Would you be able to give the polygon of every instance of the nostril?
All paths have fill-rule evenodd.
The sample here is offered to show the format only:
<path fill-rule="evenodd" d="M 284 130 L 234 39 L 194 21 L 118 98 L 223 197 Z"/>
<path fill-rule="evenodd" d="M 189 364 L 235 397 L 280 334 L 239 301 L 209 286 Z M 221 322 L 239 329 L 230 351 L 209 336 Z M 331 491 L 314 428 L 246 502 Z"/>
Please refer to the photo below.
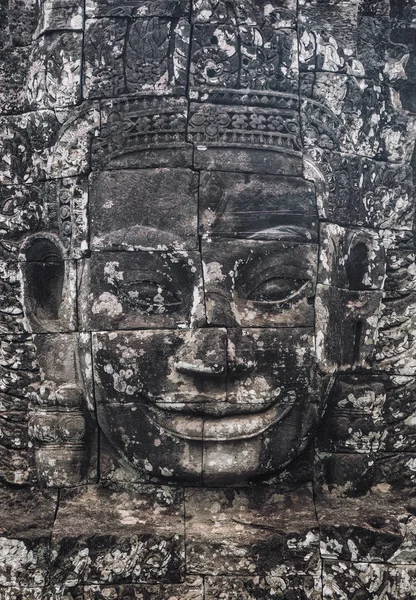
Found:
<path fill-rule="evenodd" d="M 218 364 L 208 365 L 205 364 L 201 361 L 193 361 L 195 362 L 180 360 L 175 363 L 175 367 L 177 371 L 184 374 L 193 375 L 199 375 L 213 377 L 221 377 L 225 376 L 226 372 L 226 366 Z"/>
<path fill-rule="evenodd" d="M 228 361 L 228 375 L 237 378 L 249 374 L 256 370 L 257 365 L 257 361 L 252 360 L 246 361 L 238 360 Z"/>

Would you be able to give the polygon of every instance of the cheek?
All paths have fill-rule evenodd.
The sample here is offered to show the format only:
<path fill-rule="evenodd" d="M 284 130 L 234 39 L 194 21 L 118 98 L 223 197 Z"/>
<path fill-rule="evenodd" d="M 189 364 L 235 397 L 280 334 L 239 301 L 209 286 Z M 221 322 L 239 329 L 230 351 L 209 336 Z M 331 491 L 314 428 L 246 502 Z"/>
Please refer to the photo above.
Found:
<path fill-rule="evenodd" d="M 172 337 L 158 332 L 129 332 L 112 338 L 111 334 L 104 333 L 94 334 L 93 352 L 95 385 L 98 390 L 106 399 L 121 402 L 132 402 L 142 397 L 146 398 L 159 395 L 162 391 L 172 374 L 171 362 L 176 351 L 177 343 L 173 343 L 172 339 L 166 341 L 165 337 Z"/>

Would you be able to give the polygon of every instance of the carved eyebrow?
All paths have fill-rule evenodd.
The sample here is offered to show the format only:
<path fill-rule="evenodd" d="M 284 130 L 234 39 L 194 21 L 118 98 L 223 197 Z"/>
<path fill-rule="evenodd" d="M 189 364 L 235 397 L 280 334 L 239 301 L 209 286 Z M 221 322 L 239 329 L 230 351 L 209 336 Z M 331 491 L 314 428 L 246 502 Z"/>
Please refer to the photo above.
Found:
<path fill-rule="evenodd" d="M 141 250 L 154 250 L 167 251 L 171 249 L 182 249 L 187 241 L 175 234 L 170 232 L 137 224 L 132 226 L 115 230 L 104 235 L 100 241 L 100 247 L 107 249 L 116 248 L 116 249 L 129 247 Z"/>
<path fill-rule="evenodd" d="M 276 240 L 289 241 L 308 242 L 312 240 L 312 236 L 311 231 L 304 227 L 283 225 L 285 226 L 278 226 L 262 230 L 254 233 L 248 236 L 248 239 L 261 240 Z"/>

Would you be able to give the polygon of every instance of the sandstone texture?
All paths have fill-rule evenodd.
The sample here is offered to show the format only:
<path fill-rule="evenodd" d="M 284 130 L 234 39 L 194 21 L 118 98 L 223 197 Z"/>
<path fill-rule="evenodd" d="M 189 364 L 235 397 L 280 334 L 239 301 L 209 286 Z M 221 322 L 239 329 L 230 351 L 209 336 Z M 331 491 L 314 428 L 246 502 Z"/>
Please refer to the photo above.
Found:
<path fill-rule="evenodd" d="M 407 0 L 0 0 L 0 600 L 415 600 L 416 592 L 416 261 L 415 253 L 416 3 Z"/>

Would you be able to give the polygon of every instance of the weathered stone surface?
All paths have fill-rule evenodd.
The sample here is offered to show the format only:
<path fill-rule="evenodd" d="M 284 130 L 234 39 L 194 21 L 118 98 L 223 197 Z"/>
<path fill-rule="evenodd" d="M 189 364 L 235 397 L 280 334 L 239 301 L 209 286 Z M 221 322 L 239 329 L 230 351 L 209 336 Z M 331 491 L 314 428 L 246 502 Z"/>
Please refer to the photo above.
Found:
<path fill-rule="evenodd" d="M 244 2 L 239 1 L 234 2 L 232 6 L 223 1 L 219 1 L 214 3 L 207 0 L 194 0 L 193 5 L 193 18 L 195 23 L 222 23 L 230 20 L 240 24 L 248 24 L 253 25 L 254 22 L 263 23 L 268 20 L 268 24 L 276 29 L 294 27 L 296 14 L 296 3 L 292 0 L 273 0 L 265 5 L 254 2 L 251 0 Z"/>
<path fill-rule="evenodd" d="M 95 173 L 90 178 L 89 192 L 91 233 L 91 250 L 141 250 L 197 249 L 198 187 L 198 176 L 190 170 L 180 169 L 148 169 Z"/>
<path fill-rule="evenodd" d="M 315 292 L 318 245 L 297 242 L 300 240 L 307 241 L 308 229 L 288 226 L 274 231 L 273 229 L 264 235 L 278 241 L 249 240 L 239 241 L 203 241 L 201 247 L 202 253 L 207 323 L 216 326 L 275 327 L 314 326 L 314 309 L 312 301 Z"/>
<path fill-rule="evenodd" d="M 329 59 L 334 60 L 336 57 L 331 56 L 332 46 L 338 47 L 338 44 L 347 57 L 355 54 L 357 41 L 356 38 L 356 28 L 358 13 L 359 0 L 342 0 L 335 5 L 323 6 L 319 1 L 315 0 L 309 1 L 305 0 L 301 0 L 299 7 L 299 21 L 305 23 L 307 27 L 321 43 L 318 47 L 322 53 L 322 58 L 325 56 L 324 49 L 328 48 Z M 311 66 L 325 70 L 330 70 L 327 64 L 319 62 L 311 65 Z"/>
<path fill-rule="evenodd" d="M 136 585 L 104 586 L 86 586 L 80 590 L 82 600 L 101 600 L 101 598 L 110 598 L 116 600 L 122 600 L 127 597 L 132 600 L 170 600 L 177 598 L 183 600 L 202 600 L 204 596 L 203 587 L 203 581 L 201 577 L 188 578 L 183 584 Z"/>
<path fill-rule="evenodd" d="M 178 251 L 168 252 L 148 250 L 137 252 L 123 252 L 93 253 L 90 259 L 85 259 L 81 265 L 79 278 L 80 284 L 80 296 L 84 308 L 80 311 L 79 318 L 82 329 L 91 330 L 128 329 L 140 327 L 155 328 L 189 327 L 204 318 L 202 311 L 203 296 L 200 255 L 196 252 Z M 134 248 L 138 236 L 134 235 L 132 244 Z M 121 241 L 127 240 L 122 233 Z"/>
<path fill-rule="evenodd" d="M 398 564 L 413 564 L 415 560 L 414 535 L 414 519 L 412 506 L 406 503 L 406 499 L 400 500 L 396 495 L 381 490 L 361 498 L 337 498 L 326 495 L 318 498 L 316 504 L 317 516 L 320 526 L 320 546 L 321 556 L 326 559 L 336 559 L 357 562 L 368 562 Z"/>
<path fill-rule="evenodd" d="M 88 248 L 87 240 L 88 236 L 87 211 L 88 198 L 87 193 L 87 180 L 82 177 L 69 177 L 61 179 L 25 185 L 9 185 L 0 187 L 0 201 L 1 205 L 0 222 L 2 240 L 7 243 L 1 247 L 1 256 L 12 261 L 16 259 L 25 260 L 25 242 L 28 235 L 40 232 L 57 234 L 64 249 L 64 256 L 68 258 L 76 258 L 82 255 Z"/>
<path fill-rule="evenodd" d="M 201 173 L 199 198 L 200 204 L 200 232 L 205 240 L 215 237 L 271 240 L 275 239 L 290 240 L 290 233 L 296 240 L 296 233 L 304 243 L 317 243 L 317 222 L 315 192 L 313 185 L 300 178 L 271 176 L 271 175 L 252 175 L 216 171 Z"/>
<path fill-rule="evenodd" d="M 32 37 L 35 31 L 39 14 L 39 4 L 33 0 L 14 0 L 10 2 L 3 2 L 0 11 L 0 99 L 1 103 L 0 114 L 21 112 L 27 109 L 26 86 L 26 79 L 31 63 Z"/>
<path fill-rule="evenodd" d="M 415 442 L 413 421 L 416 408 L 414 394 L 415 380 L 410 377 L 355 377 L 341 379 L 331 392 L 325 417 L 318 437 L 320 449 L 324 451 L 372 453 L 401 451 L 405 452 L 413 450 Z"/>
<path fill-rule="evenodd" d="M 278 173 L 284 175 L 300 175 L 302 168 L 299 140 L 300 128 L 298 110 L 298 101 L 296 96 L 283 96 L 282 100 L 270 98 L 270 108 L 263 108 L 261 99 L 253 93 L 248 95 L 247 102 L 243 104 L 244 94 L 238 95 L 236 99 L 237 106 L 223 104 L 191 103 L 190 112 L 188 140 L 195 145 L 195 165 L 200 169 L 214 169 L 232 171 L 268 173 Z M 218 101 L 222 98 L 226 100 L 226 92 L 218 92 L 218 96 L 213 92 L 202 97 Z"/>
<path fill-rule="evenodd" d="M 30 70 L 28 74 L 27 91 L 28 102 L 30 109 L 51 108 L 59 108 L 78 104 L 81 99 L 81 70 L 82 48 L 82 32 L 52 32 L 38 39 L 32 53 Z"/>
<path fill-rule="evenodd" d="M 89 165 L 89 148 L 90 140 L 98 123 L 99 114 L 94 104 L 85 104 L 80 108 L 74 109 L 69 113 L 67 109 L 62 109 L 58 112 L 47 110 L 27 113 L 17 116 L 6 116 L 0 118 L 0 128 L 2 140 L 2 159 L 0 163 L 0 184 L 24 183 L 43 179 L 47 177 L 54 178 L 75 176 L 85 172 Z"/>
<path fill-rule="evenodd" d="M 192 167 L 192 146 L 186 143 L 187 113 L 188 108 L 186 99 L 180 94 L 171 93 L 153 95 L 149 93 L 140 95 L 136 98 L 123 100 L 116 99 L 101 103 L 101 123 L 100 136 L 93 141 L 91 159 L 93 170 L 99 170 L 115 168 L 178 167 Z"/>
<path fill-rule="evenodd" d="M 414 567 L 406 565 L 402 566 L 394 566 L 363 562 L 338 562 L 325 560 L 323 564 L 324 599 L 345 600 L 351 598 L 364 598 L 394 600 L 398 598 L 405 600 L 411 600 L 413 594 L 414 572 Z"/>
<path fill-rule="evenodd" d="M 315 459 L 315 472 L 316 490 L 320 493 L 329 493 L 334 496 L 341 497 L 359 497 L 373 490 L 384 489 L 396 494 L 400 497 L 407 498 L 414 488 L 416 477 L 416 465 L 413 452 L 400 451 L 395 453 L 378 451 L 374 452 L 353 452 L 349 451 L 345 453 L 337 452 L 317 452 Z M 414 512 L 414 508 L 409 508 L 409 512 Z"/>
<path fill-rule="evenodd" d="M 41 11 L 38 22 L 37 33 L 39 35 L 49 31 L 69 30 L 82 31 L 83 25 L 83 2 L 80 0 L 42 0 L 40 7 Z"/>
<path fill-rule="evenodd" d="M 253 24 L 248 16 L 245 23 L 232 23 L 230 18 L 224 23 L 216 23 L 209 18 L 207 23 L 193 25 L 190 69 L 190 82 L 193 87 L 201 86 L 237 89 L 244 88 L 294 93 L 298 90 L 298 69 L 296 48 L 297 42 L 295 30 L 280 28 L 273 10 L 267 14 L 265 10 L 260 22 Z"/>
<path fill-rule="evenodd" d="M 317 286 L 316 317 L 317 326 L 319 330 L 317 351 L 321 367 L 326 372 L 333 372 L 339 368 L 348 369 L 359 365 L 364 366 L 371 365 L 374 353 L 377 332 L 378 316 L 383 295 L 378 291 L 369 291 L 349 290 L 318 284 Z"/>
<path fill-rule="evenodd" d="M 25 489 L 12 490 L 2 489 L 0 496 L 0 508 L 2 516 L 0 551 L 2 558 L 0 562 L 0 586 L 29 587 L 40 587 L 47 584 L 49 573 L 50 547 L 50 539 L 57 503 L 57 493 L 43 496 L 38 490 L 27 488 Z"/>
<path fill-rule="evenodd" d="M 71 334 L 44 334 L 35 336 L 34 341 L 42 360 L 38 361 L 42 380 L 33 385 L 30 424 L 30 430 L 35 449 L 39 478 L 46 487 L 69 487 L 96 480 L 97 476 L 97 437 L 96 424 L 87 411 L 87 407 L 93 411 L 90 398 L 91 390 L 79 371 L 82 358 L 80 350 L 86 347 L 86 342 Z M 91 348 L 87 346 L 89 354 Z"/>
<path fill-rule="evenodd" d="M 415 431 L 416 313 L 414 170 L 416 62 L 416 14 L 411 0 L 191 0 L 3 0 L 0 4 L 0 467 L 3 540 L 0 544 L 0 600 L 221 600 L 323 600 L 409 600 L 414 596 L 416 443 Z"/>
<path fill-rule="evenodd" d="M 377 231 L 361 228 L 347 228 L 332 224 L 323 224 L 320 230 L 319 283 L 345 289 L 356 290 L 382 290 L 385 279 L 386 260 L 382 237 Z"/>
<path fill-rule="evenodd" d="M 403 111 L 398 110 L 395 92 L 390 88 L 368 80 L 362 80 L 346 75 L 337 75 L 324 72 L 302 76 L 302 95 L 309 100 L 304 100 L 301 120 L 302 126 L 304 147 L 316 147 L 364 156 L 370 158 L 396 163 L 409 162 L 414 148 L 415 121 Z"/>
<path fill-rule="evenodd" d="M 386 229 L 410 230 L 413 222 L 413 188 L 411 170 L 407 165 L 397 165 L 380 162 L 359 156 L 342 154 L 314 146 L 308 149 L 305 164 L 305 176 L 315 182 L 317 192 L 318 206 L 320 217 L 342 225 L 354 225 Z"/>
<path fill-rule="evenodd" d="M 189 41 L 189 22 L 184 19 L 175 20 L 153 16 L 149 18 L 142 18 L 129 22 L 125 19 L 115 18 L 88 19 L 86 27 L 85 64 L 85 97 L 92 98 L 109 97 L 151 89 L 164 90 L 169 87 L 185 85 L 186 79 L 186 72 Z"/>
<path fill-rule="evenodd" d="M 186 491 L 185 499 L 186 521 L 186 555 L 189 572 L 213 575 L 226 575 L 257 576 L 272 577 L 286 566 L 289 571 L 296 568 L 295 564 L 302 561 L 305 572 L 313 573 L 317 567 L 318 549 L 317 524 L 312 499 L 311 489 L 307 486 L 295 488 L 288 492 L 280 488 L 258 486 L 254 489 L 213 490 L 205 489 L 190 489 Z"/>
<path fill-rule="evenodd" d="M 321 599 L 322 589 L 320 578 L 321 564 L 316 560 L 316 568 L 311 560 L 306 565 L 300 562 L 293 565 L 283 565 L 274 569 L 264 577 L 257 575 L 248 578 L 230 576 L 226 577 L 215 577 L 209 576 L 205 578 L 206 600 L 213 600 L 219 598 L 226 600 L 265 600 L 274 596 L 296 600 L 306 598 L 313 600 Z"/>
<path fill-rule="evenodd" d="M 121 1 L 115 0 L 86 0 L 86 17 L 120 16 L 139 17 L 161 16 L 164 17 L 176 17 L 185 16 L 189 13 L 190 5 L 189 0 L 125 0 Z"/>
<path fill-rule="evenodd" d="M 56 519 L 52 539 L 52 560 L 51 583 L 62 584 L 72 587 L 80 583 L 100 584 L 146 582 L 181 582 L 184 574 L 184 546 L 183 495 L 181 491 L 166 487 L 136 487 L 125 489 L 98 489 L 91 487 L 80 495 L 62 497 Z"/>

